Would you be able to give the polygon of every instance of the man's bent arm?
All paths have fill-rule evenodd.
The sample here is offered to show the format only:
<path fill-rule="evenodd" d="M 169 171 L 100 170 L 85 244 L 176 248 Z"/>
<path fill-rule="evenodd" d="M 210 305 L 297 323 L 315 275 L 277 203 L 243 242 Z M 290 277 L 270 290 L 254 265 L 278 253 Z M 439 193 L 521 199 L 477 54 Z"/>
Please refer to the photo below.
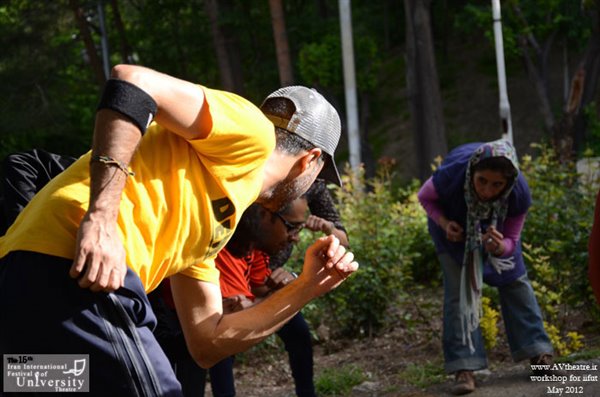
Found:
<path fill-rule="evenodd" d="M 125 252 L 117 231 L 117 221 L 121 195 L 127 179 L 126 170 L 93 160 L 90 166 L 90 201 L 88 210 L 83 219 L 78 233 L 74 261 L 70 271 L 72 277 L 79 277 L 85 267 L 85 272 L 79 279 L 79 286 L 97 291 L 101 290 L 112 291 L 123 285 L 126 272 Z M 201 127 L 208 124 L 202 117 L 209 117 L 203 113 L 204 97 L 202 89 L 194 84 L 142 67 L 131 65 L 120 65 L 113 68 L 112 77 L 132 83 L 150 95 L 157 105 L 156 121 L 171 131 L 188 139 L 205 138 L 209 132 Z M 103 156 L 124 165 L 129 164 L 141 138 L 141 131 L 127 116 L 110 109 L 102 109 L 97 112 L 93 141 L 92 157 Z"/>
<path fill-rule="evenodd" d="M 171 285 L 176 308 L 189 350 L 197 363 L 203 367 L 208 368 L 227 356 L 246 350 L 261 341 L 281 327 L 307 303 L 311 300 L 333 289 L 358 268 L 358 264 L 354 262 L 352 253 L 345 252 L 345 248 L 339 245 L 339 241 L 330 236 L 319 240 L 306 252 L 304 270 L 295 281 L 274 293 L 256 305 L 244 310 L 226 315 L 222 315 L 221 296 L 219 286 L 204 282 L 179 274 L 171 277 Z M 324 248 L 333 247 L 334 254 L 330 250 L 325 254 Z"/>
<path fill-rule="evenodd" d="M 183 275 L 173 275 L 171 279 L 171 284 L 178 315 L 185 336 L 189 351 L 200 366 L 208 368 L 224 358 L 237 353 L 244 351 L 263 340 L 282 326 L 294 315 L 311 299 L 299 284 L 293 283 L 270 296 L 258 304 L 244 310 L 224 315 L 222 311 L 221 295 L 219 286 L 193 279 Z"/>

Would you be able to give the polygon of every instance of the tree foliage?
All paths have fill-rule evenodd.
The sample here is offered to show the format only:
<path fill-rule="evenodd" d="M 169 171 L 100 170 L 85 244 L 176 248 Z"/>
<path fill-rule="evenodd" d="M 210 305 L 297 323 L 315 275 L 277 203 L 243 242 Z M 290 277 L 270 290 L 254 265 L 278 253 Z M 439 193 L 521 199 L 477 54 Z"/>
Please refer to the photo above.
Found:
<path fill-rule="evenodd" d="M 4 50 L 0 62 L 0 115 L 4 118 L 0 130 L 0 158 L 10 152 L 35 146 L 66 154 L 78 155 L 89 148 L 95 108 L 100 94 L 98 85 L 74 15 L 69 0 L 46 1 L 14 0 L 0 5 L 0 41 Z M 98 56 L 101 57 L 99 5 L 104 9 L 110 65 L 125 62 L 133 62 L 212 87 L 220 88 L 219 71 L 204 0 L 164 0 L 158 1 L 136 0 L 78 0 L 77 4 L 81 9 Z M 278 87 L 277 66 L 269 8 L 267 2 L 250 2 L 239 0 L 219 1 L 219 26 L 230 35 L 226 37 L 234 64 L 243 79 L 244 96 L 259 104 L 265 94 Z M 301 76 L 299 62 L 301 49 L 331 44 L 336 52 L 315 61 L 317 73 L 330 73 L 330 78 L 315 80 L 314 73 L 299 79 L 298 84 L 320 84 L 320 88 L 331 93 L 333 103 L 343 104 L 339 43 L 338 13 L 336 4 L 322 1 L 314 2 L 291 1 L 284 3 L 290 48 L 296 76 Z M 387 27 L 383 31 L 376 17 L 385 11 L 380 4 L 374 5 L 366 1 L 358 1 L 359 15 L 369 16 L 368 20 L 356 20 L 355 31 L 368 32 L 356 41 L 359 54 L 365 54 L 357 60 L 359 88 L 372 91 L 375 86 L 381 43 L 386 42 L 399 30 L 391 19 L 393 14 L 386 15 Z M 394 7 L 392 1 L 386 1 L 384 5 Z M 324 72 L 323 61 L 330 64 Z"/>
<path fill-rule="evenodd" d="M 104 7 L 110 65 L 125 62 L 135 62 L 183 78 L 217 88 L 221 85 L 220 72 L 204 0 L 77 0 L 38 1 L 34 0 L 14 0 L 0 4 L 0 42 L 4 51 L 0 61 L 0 114 L 3 118 L 0 134 L 0 157 L 11 151 L 36 146 L 76 156 L 89 148 L 95 106 L 101 93 L 70 4 L 77 3 L 82 11 L 97 54 L 101 57 L 99 5 Z M 379 115 L 406 112 L 406 104 L 378 97 L 381 87 L 391 83 L 383 80 L 382 64 L 401 57 L 404 46 L 404 10 L 401 2 L 356 0 L 352 2 L 354 44 L 361 122 L 365 143 L 382 140 L 378 134 L 368 133 L 380 120 Z M 344 104 L 338 8 L 336 2 L 320 1 L 308 2 L 295 0 L 283 2 L 290 50 L 296 83 L 315 86 L 324 91 L 343 116 Z M 278 85 L 275 49 L 268 2 L 249 2 L 241 0 L 217 1 L 219 7 L 218 24 L 227 34 L 229 53 L 237 74 L 243 80 L 243 95 L 257 103 Z M 582 52 L 591 30 L 590 12 L 595 3 L 581 7 L 579 3 L 562 0 L 547 0 L 535 3 L 512 0 L 503 3 L 505 49 L 508 56 L 515 58 L 523 54 L 520 38 L 529 35 L 541 43 L 549 42 L 568 47 L 570 55 Z M 458 41 L 481 34 L 472 27 L 484 28 L 491 40 L 490 7 L 469 2 L 453 2 L 435 5 L 432 11 L 432 29 L 437 51 L 447 51 L 448 36 Z M 441 64 L 442 87 L 461 77 L 442 72 L 453 66 Z M 556 113 L 561 106 L 562 98 L 555 92 L 551 103 Z M 405 89 L 402 78 L 396 81 L 398 91 Z"/>

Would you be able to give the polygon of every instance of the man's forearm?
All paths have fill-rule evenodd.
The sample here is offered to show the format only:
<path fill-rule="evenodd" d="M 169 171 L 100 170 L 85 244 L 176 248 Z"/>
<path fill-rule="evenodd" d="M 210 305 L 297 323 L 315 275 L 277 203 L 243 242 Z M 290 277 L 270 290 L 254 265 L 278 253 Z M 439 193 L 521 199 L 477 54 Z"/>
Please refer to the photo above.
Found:
<path fill-rule="evenodd" d="M 244 351 L 263 340 L 281 327 L 314 297 L 307 293 L 307 288 L 302 286 L 301 282 L 294 282 L 273 292 L 259 303 L 242 311 L 223 316 L 215 329 L 215 345 L 222 345 L 226 350 L 235 349 L 230 354 Z"/>
<path fill-rule="evenodd" d="M 118 214 L 121 194 L 128 176 L 121 168 L 94 160 L 98 156 L 103 156 L 116 160 L 125 166 L 129 164 L 141 138 L 140 130 L 122 115 L 112 110 L 104 109 L 98 112 L 96 120 L 92 151 L 92 161 L 90 165 L 90 202 L 89 211 L 106 214 L 107 219 L 116 221 Z"/>
<path fill-rule="evenodd" d="M 230 315 L 222 316 L 222 300 L 219 286 L 178 274 L 171 277 L 171 285 L 175 304 L 190 352 L 200 366 L 209 367 L 225 357 L 247 349 L 266 338 L 280 327 L 301 309 L 309 301 L 333 290 L 358 269 L 358 264 L 354 259 L 354 255 L 339 244 L 339 240 L 332 236 L 320 238 L 307 249 L 302 273 L 291 283 L 273 294 L 256 306 Z"/>
<path fill-rule="evenodd" d="M 302 282 L 298 280 L 272 294 L 258 304 L 239 312 L 223 315 L 220 307 L 216 304 L 217 300 L 213 295 L 218 294 L 218 287 L 179 275 L 171 277 L 171 282 L 174 298 L 178 313 L 190 352 L 199 365 L 207 368 L 226 357 L 246 350 L 263 340 L 282 326 L 313 298 Z M 200 296 L 204 296 L 203 302 L 199 302 L 190 309 L 191 301 Z"/>
<path fill-rule="evenodd" d="M 136 107 L 135 100 L 123 103 L 118 93 L 111 91 L 108 84 L 96 115 L 90 166 L 90 192 L 88 209 L 81 221 L 76 240 L 73 264 L 69 272 L 70 276 L 77 279 L 81 288 L 89 288 L 93 291 L 103 291 L 110 292 L 123 286 L 126 272 L 126 253 L 118 234 L 117 221 L 122 193 L 129 174 L 129 164 L 141 139 L 142 131 L 140 126 L 133 121 L 131 109 Z M 134 86 L 133 90 L 139 93 L 139 89 Z"/>

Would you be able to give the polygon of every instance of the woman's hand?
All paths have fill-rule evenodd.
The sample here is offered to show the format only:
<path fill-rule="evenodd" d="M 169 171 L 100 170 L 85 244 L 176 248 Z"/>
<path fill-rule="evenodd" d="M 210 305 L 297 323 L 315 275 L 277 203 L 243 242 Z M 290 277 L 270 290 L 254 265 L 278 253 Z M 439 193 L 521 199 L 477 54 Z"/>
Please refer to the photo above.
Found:
<path fill-rule="evenodd" d="M 454 242 L 460 242 L 464 240 L 464 231 L 461 225 L 455 221 L 451 221 L 441 216 L 439 224 L 446 233 L 446 237 L 449 241 Z"/>
<path fill-rule="evenodd" d="M 484 248 L 487 252 L 495 256 L 501 256 L 504 251 L 503 237 L 504 238 L 503 234 L 498 231 L 494 226 L 490 226 L 487 230 L 485 234 L 482 235 L 482 240 Z"/>

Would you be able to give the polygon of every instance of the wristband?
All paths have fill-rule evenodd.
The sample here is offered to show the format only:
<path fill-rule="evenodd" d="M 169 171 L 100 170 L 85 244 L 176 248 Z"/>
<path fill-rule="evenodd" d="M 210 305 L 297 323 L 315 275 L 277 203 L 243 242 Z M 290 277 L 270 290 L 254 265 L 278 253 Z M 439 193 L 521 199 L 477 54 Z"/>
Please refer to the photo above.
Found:
<path fill-rule="evenodd" d="M 124 115 L 138 127 L 142 135 L 143 135 L 157 112 L 157 105 L 153 98 L 143 90 L 135 85 L 126 81 L 117 79 L 109 79 L 106 84 L 99 104 L 97 110 L 106 109 L 110 109 Z"/>

